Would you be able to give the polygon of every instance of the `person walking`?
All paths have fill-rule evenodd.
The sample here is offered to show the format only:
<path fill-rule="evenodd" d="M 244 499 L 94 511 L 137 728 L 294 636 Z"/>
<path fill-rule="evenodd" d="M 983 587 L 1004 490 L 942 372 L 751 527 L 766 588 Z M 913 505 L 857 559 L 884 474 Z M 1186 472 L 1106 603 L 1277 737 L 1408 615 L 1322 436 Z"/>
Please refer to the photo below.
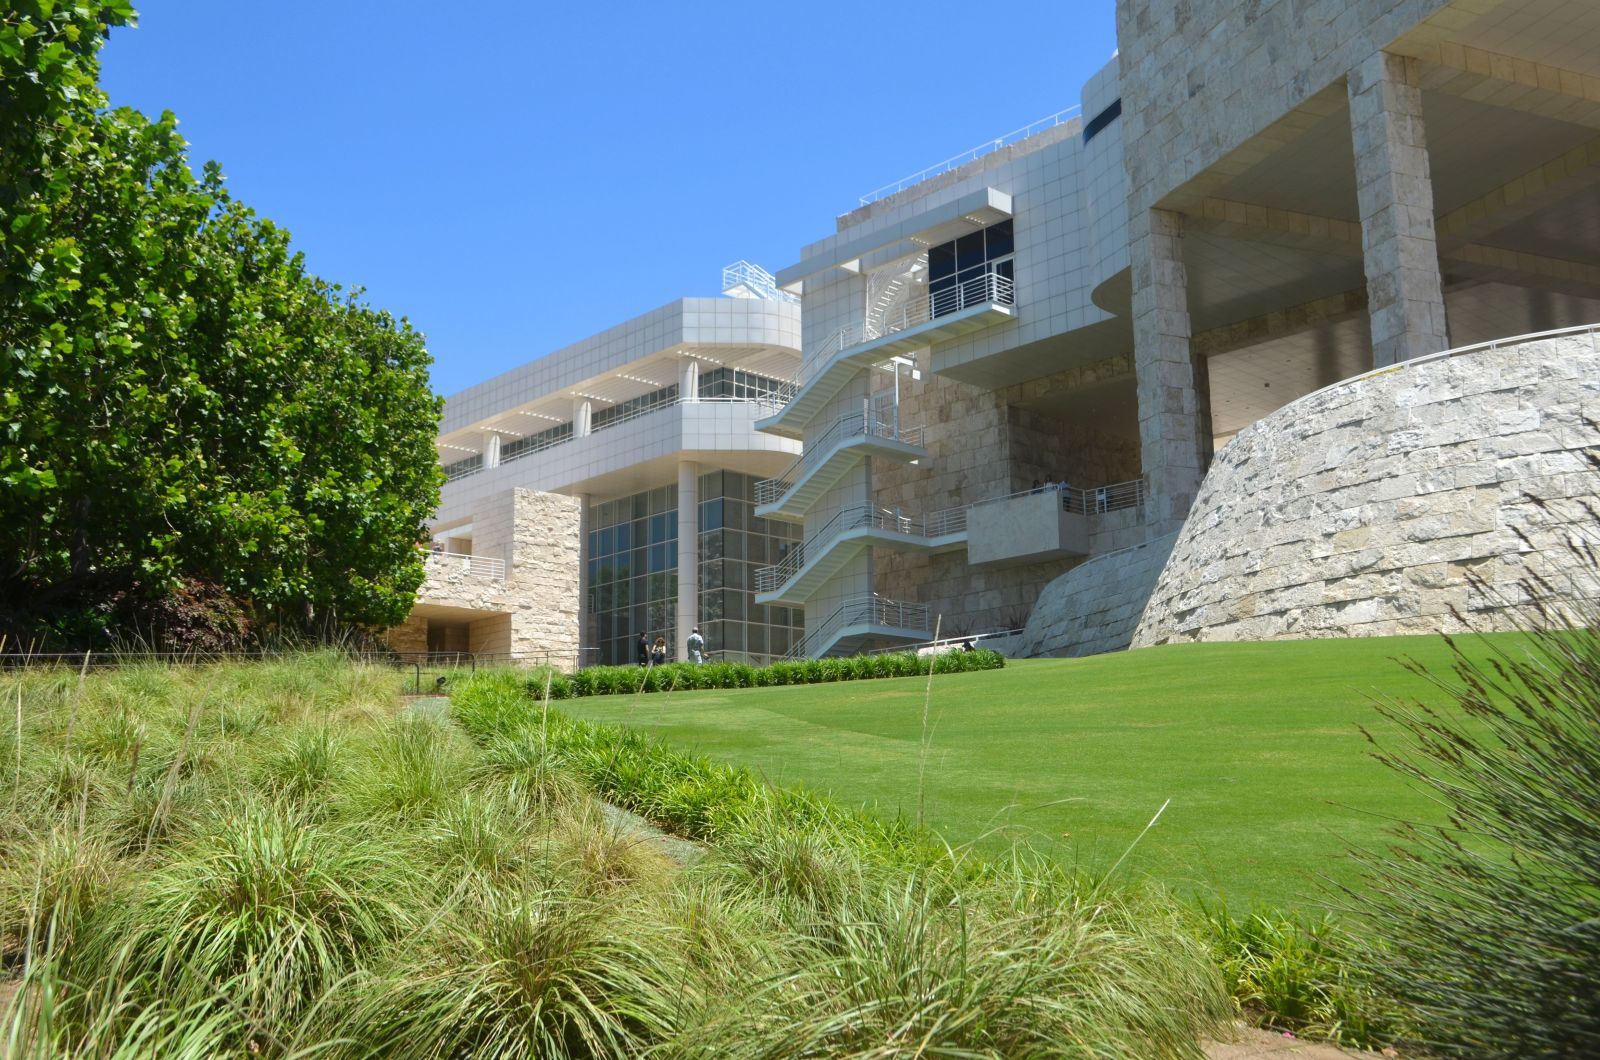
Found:
<path fill-rule="evenodd" d="M 694 627 L 687 642 L 688 662 L 699 664 L 705 662 L 705 642 L 698 627 Z"/>
<path fill-rule="evenodd" d="M 639 666 L 649 666 L 651 659 L 651 649 L 649 640 L 647 634 L 642 632 L 637 643 L 637 661 Z"/>

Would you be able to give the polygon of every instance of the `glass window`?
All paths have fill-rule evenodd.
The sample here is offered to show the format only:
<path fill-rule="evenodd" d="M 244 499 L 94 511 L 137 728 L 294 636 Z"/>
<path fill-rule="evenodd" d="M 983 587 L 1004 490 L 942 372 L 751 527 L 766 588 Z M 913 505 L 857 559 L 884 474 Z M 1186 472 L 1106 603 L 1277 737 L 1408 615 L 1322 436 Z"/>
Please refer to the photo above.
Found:
<path fill-rule="evenodd" d="M 956 263 L 958 272 L 982 265 L 986 259 L 984 234 L 981 230 L 961 237 L 956 240 Z"/>
<path fill-rule="evenodd" d="M 991 260 L 1011 255 L 1014 249 L 1013 222 L 1009 219 L 991 226 L 984 230 L 986 245 L 986 259 Z"/>
<path fill-rule="evenodd" d="M 930 280 L 936 280 L 953 275 L 956 270 L 956 257 L 954 241 L 929 248 L 929 268 Z"/>

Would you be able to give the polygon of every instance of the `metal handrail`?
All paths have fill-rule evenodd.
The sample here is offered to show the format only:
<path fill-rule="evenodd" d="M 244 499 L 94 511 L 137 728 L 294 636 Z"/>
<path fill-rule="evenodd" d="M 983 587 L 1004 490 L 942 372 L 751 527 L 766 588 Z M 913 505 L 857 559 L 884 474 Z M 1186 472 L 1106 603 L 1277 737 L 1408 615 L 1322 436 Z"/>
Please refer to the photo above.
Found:
<path fill-rule="evenodd" d="M 1143 478 L 1129 481 L 1079 488 L 1054 484 L 1016 492 L 1005 496 L 974 502 L 972 507 L 1000 502 L 1026 496 L 1054 492 L 1060 495 L 1062 511 L 1079 514 L 1098 514 L 1143 506 L 1147 499 L 1147 490 Z"/>
<path fill-rule="evenodd" d="M 742 397 L 717 396 L 684 398 L 680 396 L 641 407 L 591 430 L 590 436 L 673 406 L 685 404 L 741 403 L 755 405 L 769 415 L 780 411 L 793 396 L 798 384 L 790 382 L 769 393 Z M 575 432 L 569 436 L 535 448 L 531 448 L 502 458 L 497 466 L 514 462 L 534 453 L 541 452 L 588 437 Z M 481 463 L 469 469 L 447 474 L 446 481 L 454 481 L 486 470 Z"/>
<path fill-rule="evenodd" d="M 470 575 L 488 577 L 504 581 L 506 576 L 506 565 L 504 560 L 496 558 L 476 555 L 441 551 L 428 551 L 427 562 L 465 561 L 461 564 Z"/>
<path fill-rule="evenodd" d="M 859 205 L 865 206 L 985 156 L 1011 144 L 1064 123 L 1081 114 L 1081 106 L 1075 105 L 998 137 L 890 184 L 885 185 L 859 197 Z"/>
<path fill-rule="evenodd" d="M 838 329 L 803 358 L 799 376 L 802 381 L 809 381 L 824 364 L 843 351 L 978 305 L 993 304 L 1010 306 L 1015 304 L 1015 285 L 1012 279 L 991 271 L 912 299 L 878 326 L 864 321 L 848 324 Z"/>
<path fill-rule="evenodd" d="M 963 532 L 966 528 L 966 506 L 951 508 L 917 516 L 907 515 L 900 511 L 865 505 L 842 509 L 809 538 L 791 550 L 780 563 L 756 569 L 754 579 L 756 592 L 773 592 L 787 584 L 805 567 L 807 554 L 815 554 L 818 547 L 828 545 L 846 532 L 869 527 L 908 537 L 932 538 Z"/>
<path fill-rule="evenodd" d="M 921 445 L 923 430 L 921 426 L 899 427 L 891 420 L 885 420 L 873 414 L 869 399 L 863 399 L 861 412 L 844 414 L 816 439 L 807 441 L 801 454 L 780 475 L 757 481 L 754 486 L 755 501 L 759 505 L 775 503 L 822 464 L 834 444 L 847 438 L 864 437 L 888 438 L 914 445 Z"/>
<path fill-rule="evenodd" d="M 749 290 L 753 295 L 762 299 L 792 303 L 799 303 L 799 297 L 778 287 L 774 276 L 763 267 L 742 259 L 722 269 L 722 289 L 725 294 L 740 286 Z"/>
<path fill-rule="evenodd" d="M 890 600 L 871 592 L 847 598 L 813 630 L 809 631 L 793 645 L 784 658 L 788 659 L 808 657 L 814 645 L 826 645 L 831 637 L 846 626 L 863 622 L 906 629 L 928 630 L 928 605 L 906 603 Z"/>

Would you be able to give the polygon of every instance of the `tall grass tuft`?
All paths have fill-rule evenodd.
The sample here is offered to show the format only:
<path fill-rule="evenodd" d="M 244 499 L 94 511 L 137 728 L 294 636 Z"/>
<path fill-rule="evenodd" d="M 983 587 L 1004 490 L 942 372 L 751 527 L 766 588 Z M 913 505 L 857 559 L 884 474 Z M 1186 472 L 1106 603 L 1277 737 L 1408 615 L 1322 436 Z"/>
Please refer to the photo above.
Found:
<path fill-rule="evenodd" d="M 153 872 L 134 879 L 122 902 L 103 906 L 81 932 L 81 940 L 68 955 L 64 969 L 75 978 L 104 974 L 159 990 L 158 996 L 183 1005 L 212 999 L 242 1012 L 252 1027 L 282 1026 L 359 964 L 362 957 L 396 938 L 406 921 L 403 903 L 408 878 L 394 851 L 356 828 L 337 829 L 304 821 L 291 805 L 254 801 L 229 809 L 216 818 L 214 826 Z"/>
<path fill-rule="evenodd" d="M 359 760 L 341 779 L 342 791 L 354 814 L 372 816 L 394 816 L 415 819 L 427 816 L 447 805 L 467 782 L 472 755 L 465 739 L 448 724 L 427 716 L 399 716 L 376 727 L 376 733 L 357 749 Z"/>
<path fill-rule="evenodd" d="M 613 901 L 583 897 L 559 888 L 517 888 L 484 887 L 454 906 L 414 951 L 405 952 L 403 965 L 382 976 L 352 1019 L 358 1037 L 381 1053 L 426 1056 L 492 1056 L 505 1058 L 634 1057 L 668 1039 L 683 986 L 670 944 L 657 937 L 650 919 Z"/>
<path fill-rule="evenodd" d="M 1529 634 L 1523 651 L 1496 647 L 1486 663 L 1475 662 L 1450 641 L 1455 659 L 1451 675 L 1427 675 L 1454 700 L 1451 712 L 1416 703 L 1383 705 L 1388 730 L 1370 734 L 1380 760 L 1431 794 L 1449 813 L 1446 825 L 1400 824 L 1390 850 L 1358 852 L 1366 871 L 1366 887 L 1347 895 L 1389 954 L 1372 968 L 1378 986 L 1409 1006 L 1427 1049 L 1448 1056 L 1590 1057 L 1600 1055 L 1600 848 L 1600 606 L 1595 605 L 1600 576 L 1592 529 L 1600 513 L 1588 509 L 1575 527 L 1567 565 L 1558 582 L 1535 577 L 1524 583 L 1521 619 Z M 1474 581 L 1473 592 L 1494 595 L 1490 588 Z"/>
<path fill-rule="evenodd" d="M 1237 919 L 1223 906 L 1205 910 L 1212 950 L 1242 1012 L 1255 1023 L 1307 1037 L 1372 1049 L 1406 1037 L 1410 1032 L 1400 1007 L 1378 990 L 1372 972 L 1385 955 L 1345 931 L 1327 914 L 1314 918 L 1298 918 L 1263 909 Z"/>

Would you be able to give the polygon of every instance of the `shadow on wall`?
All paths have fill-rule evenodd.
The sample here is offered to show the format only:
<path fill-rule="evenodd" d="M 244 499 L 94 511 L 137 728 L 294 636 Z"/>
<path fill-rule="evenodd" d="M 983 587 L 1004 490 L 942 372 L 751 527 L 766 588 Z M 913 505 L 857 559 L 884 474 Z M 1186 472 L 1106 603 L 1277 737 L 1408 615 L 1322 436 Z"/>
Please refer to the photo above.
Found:
<path fill-rule="evenodd" d="M 1096 555 L 1052 581 L 1041 591 L 1022 633 L 1005 653 L 1016 657 L 1059 656 L 1084 656 L 1128 648 L 1140 618 L 1179 535 L 1174 533 L 1131 547 Z"/>

